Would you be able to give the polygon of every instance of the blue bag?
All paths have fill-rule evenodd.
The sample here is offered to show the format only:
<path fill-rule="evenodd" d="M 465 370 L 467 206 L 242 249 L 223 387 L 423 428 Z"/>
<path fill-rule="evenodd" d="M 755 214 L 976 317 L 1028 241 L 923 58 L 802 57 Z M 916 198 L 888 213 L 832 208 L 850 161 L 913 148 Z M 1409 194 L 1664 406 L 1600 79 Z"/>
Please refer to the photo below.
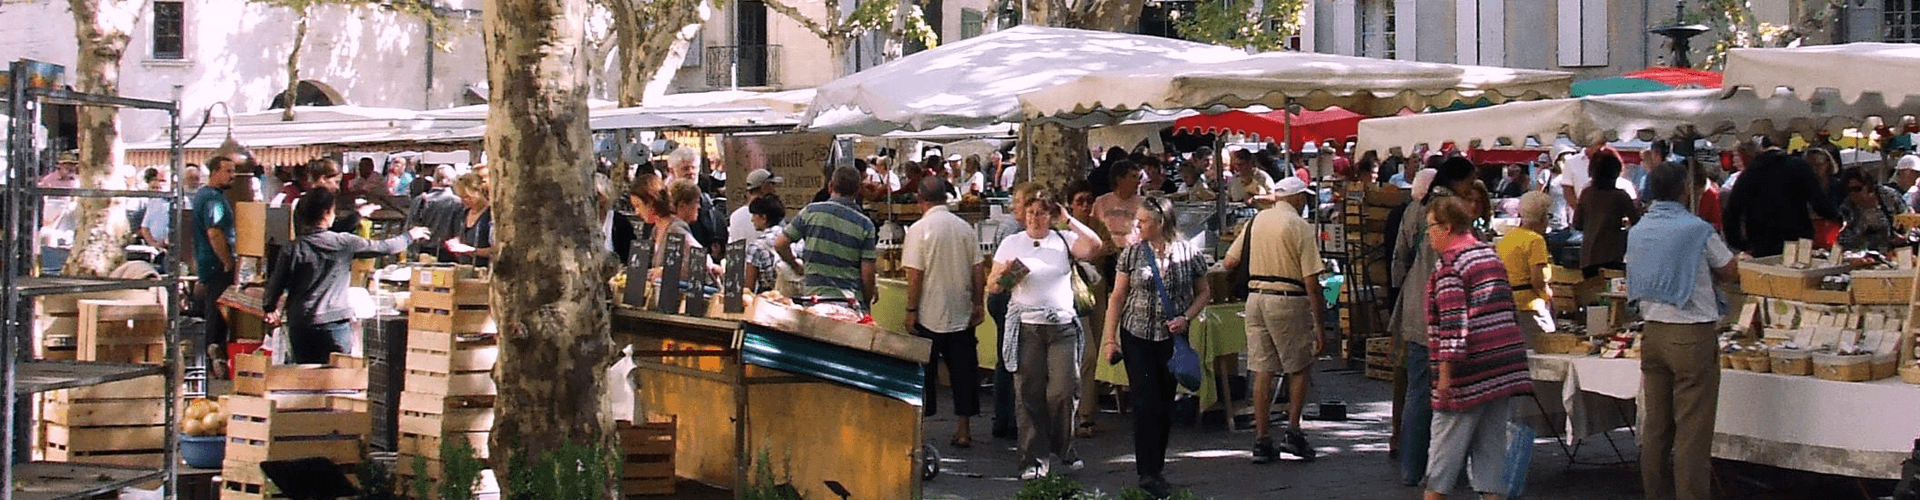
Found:
<path fill-rule="evenodd" d="M 1178 384 L 1190 391 L 1199 391 L 1205 377 L 1197 351 L 1193 349 L 1187 335 L 1174 335 L 1172 339 L 1174 343 L 1174 351 L 1168 363 L 1168 367 Z M 1167 290 L 1157 262 L 1157 256 L 1152 255 L 1150 246 L 1147 246 L 1148 259 L 1153 276 L 1155 289 L 1161 299 L 1164 312 L 1169 313 L 1179 310 Z"/>

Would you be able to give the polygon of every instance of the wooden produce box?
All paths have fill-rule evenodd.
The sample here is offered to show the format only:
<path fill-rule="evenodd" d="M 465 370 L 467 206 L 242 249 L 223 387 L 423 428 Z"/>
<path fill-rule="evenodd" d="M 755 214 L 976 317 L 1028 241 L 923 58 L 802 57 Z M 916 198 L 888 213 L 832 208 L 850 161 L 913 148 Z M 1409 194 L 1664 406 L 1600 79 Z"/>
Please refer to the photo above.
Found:
<path fill-rule="evenodd" d="M 272 365 L 269 356 L 250 354 L 239 354 L 235 361 L 234 394 L 265 396 L 278 392 L 314 392 L 365 391 L 368 386 L 368 373 L 365 359 L 335 353 L 327 365 Z"/>
<path fill-rule="evenodd" d="M 136 466 L 156 466 L 164 462 L 166 435 L 174 424 L 165 419 L 165 380 L 157 375 L 95 386 L 48 392 L 40 403 L 40 427 L 43 459 L 50 461 Z"/>
<path fill-rule="evenodd" d="M 1389 381 L 1393 378 L 1392 337 L 1377 337 L 1366 340 L 1365 363 L 1366 361 L 1365 375 L 1369 378 L 1377 380 Z"/>
<path fill-rule="evenodd" d="M 251 464 L 254 468 L 261 462 L 323 456 L 337 464 L 357 464 L 363 461 L 364 445 L 371 432 L 371 418 L 365 400 L 345 397 L 333 397 L 326 408 L 288 409 L 279 407 L 278 403 L 264 397 L 241 395 L 230 395 L 221 397 L 221 405 L 229 414 L 226 456 L 228 464 Z"/>
<path fill-rule="evenodd" d="M 457 397 L 411 392 L 402 392 L 399 406 L 399 453 L 404 456 L 425 456 L 440 460 L 440 441 L 446 439 L 463 439 L 474 445 L 479 457 L 486 458 L 488 437 L 494 426 L 495 415 L 492 398 Z"/>
<path fill-rule="evenodd" d="M 463 305 L 452 308 L 441 308 L 423 305 L 420 301 L 422 297 L 415 295 L 410 300 L 409 328 L 413 330 L 433 331 L 451 333 L 497 333 L 497 326 L 489 308 L 484 305 Z"/>
<path fill-rule="evenodd" d="M 84 299 L 77 301 L 76 334 L 76 359 L 84 361 L 105 361 L 150 364 L 165 363 L 165 342 L 168 325 L 166 311 L 161 304 L 140 300 L 111 300 Z"/>
<path fill-rule="evenodd" d="M 1852 272 L 1850 287 L 1853 304 L 1908 304 L 1913 289 L 1915 270 L 1859 270 Z"/>
<path fill-rule="evenodd" d="M 619 434 L 622 460 L 620 490 L 621 495 L 628 497 L 652 495 L 671 495 L 675 493 L 674 460 L 677 420 L 669 416 L 668 420 L 637 425 L 624 421 L 616 422 L 616 430 Z"/>
<path fill-rule="evenodd" d="M 499 348 L 491 334 L 457 334 L 437 331 L 409 330 L 407 343 L 408 355 L 403 391 L 446 396 L 491 396 L 496 392 L 491 372 L 498 357 Z"/>

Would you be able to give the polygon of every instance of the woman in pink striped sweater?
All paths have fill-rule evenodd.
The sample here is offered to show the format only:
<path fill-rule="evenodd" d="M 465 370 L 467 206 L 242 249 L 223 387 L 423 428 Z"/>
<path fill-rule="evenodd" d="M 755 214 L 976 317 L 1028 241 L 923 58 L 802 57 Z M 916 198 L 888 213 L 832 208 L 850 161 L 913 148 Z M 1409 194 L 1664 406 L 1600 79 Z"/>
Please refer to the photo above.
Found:
<path fill-rule="evenodd" d="M 1505 490 L 1503 478 L 1512 397 L 1531 392 L 1525 344 L 1515 319 L 1513 297 L 1504 266 L 1493 249 L 1473 237 L 1473 217 L 1465 201 L 1457 197 L 1438 198 L 1428 211 L 1428 240 L 1441 257 L 1427 285 L 1430 354 L 1434 377 L 1432 400 L 1433 411 L 1431 452 L 1427 469 L 1425 499 L 1439 499 L 1451 492 L 1462 468 L 1467 468 L 1471 487 L 1485 499 L 1498 499 Z"/>

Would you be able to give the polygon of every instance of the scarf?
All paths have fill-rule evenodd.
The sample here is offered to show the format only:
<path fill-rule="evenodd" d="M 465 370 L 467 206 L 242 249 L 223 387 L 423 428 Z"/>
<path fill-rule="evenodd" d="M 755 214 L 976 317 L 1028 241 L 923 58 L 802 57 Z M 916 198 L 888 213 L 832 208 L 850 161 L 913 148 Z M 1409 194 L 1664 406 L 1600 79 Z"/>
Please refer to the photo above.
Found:
<path fill-rule="evenodd" d="M 1713 232 L 1712 226 L 1690 212 L 1679 202 L 1662 200 L 1654 202 L 1637 224 L 1629 230 L 1626 257 L 1629 300 L 1651 300 L 1678 306 L 1686 304 L 1694 291 L 1698 273 L 1705 264 L 1704 248 Z"/>

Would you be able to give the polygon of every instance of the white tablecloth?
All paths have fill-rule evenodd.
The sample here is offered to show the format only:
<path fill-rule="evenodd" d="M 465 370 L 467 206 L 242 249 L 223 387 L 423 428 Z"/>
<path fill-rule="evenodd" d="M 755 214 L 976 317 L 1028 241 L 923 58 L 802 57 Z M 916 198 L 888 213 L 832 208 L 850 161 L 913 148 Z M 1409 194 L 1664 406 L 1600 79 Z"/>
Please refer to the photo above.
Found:
<path fill-rule="evenodd" d="M 1899 478 L 1899 462 L 1912 451 L 1915 439 L 1920 437 L 1920 386 L 1904 384 L 1897 378 L 1861 383 L 1828 381 L 1810 377 L 1723 370 L 1715 429 L 1714 455 L 1718 457 L 1823 473 L 1875 478 Z M 1560 396 L 1571 417 L 1584 411 L 1577 393 L 1584 392 L 1637 402 L 1641 379 L 1638 359 L 1606 359 L 1582 356 L 1532 354 L 1530 360 L 1536 380 L 1563 382 L 1565 389 Z"/>

